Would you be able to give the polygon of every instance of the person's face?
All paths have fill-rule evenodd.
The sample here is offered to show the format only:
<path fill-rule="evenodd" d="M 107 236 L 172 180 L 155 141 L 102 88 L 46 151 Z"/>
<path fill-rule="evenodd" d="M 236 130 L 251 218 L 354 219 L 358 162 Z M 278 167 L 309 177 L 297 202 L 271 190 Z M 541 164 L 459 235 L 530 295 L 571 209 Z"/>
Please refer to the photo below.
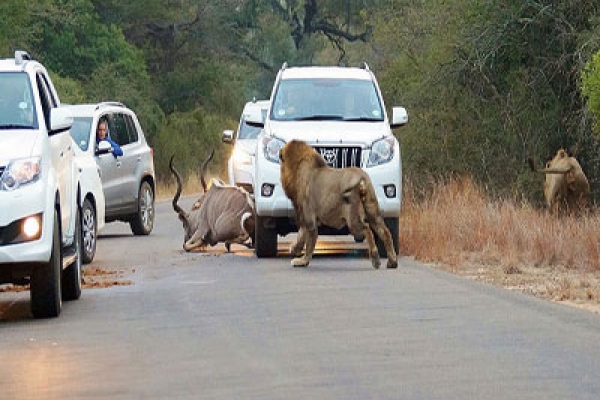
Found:
<path fill-rule="evenodd" d="M 103 140 L 106 136 L 106 124 L 104 123 L 100 123 L 98 126 L 97 131 L 97 135 L 100 140 Z"/>

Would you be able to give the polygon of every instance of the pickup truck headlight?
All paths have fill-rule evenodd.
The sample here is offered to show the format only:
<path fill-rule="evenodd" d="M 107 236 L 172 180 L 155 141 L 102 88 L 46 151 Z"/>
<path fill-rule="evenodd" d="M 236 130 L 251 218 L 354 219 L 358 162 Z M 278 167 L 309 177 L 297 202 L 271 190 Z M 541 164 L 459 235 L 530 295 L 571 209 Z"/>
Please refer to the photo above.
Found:
<path fill-rule="evenodd" d="M 285 144 L 284 140 L 274 137 L 266 137 L 262 140 L 264 153 L 266 159 L 274 163 L 279 164 L 281 159 L 279 157 L 280 151 Z"/>
<path fill-rule="evenodd" d="M 367 167 L 376 166 L 388 162 L 392 160 L 394 156 L 395 137 L 386 137 L 373 142 L 370 153 L 369 158 L 367 162 Z"/>
<path fill-rule="evenodd" d="M 9 163 L 0 178 L 0 190 L 10 191 L 15 190 L 24 185 L 35 182 L 39 179 L 41 170 L 41 160 L 39 156 L 30 158 L 15 160 Z"/>

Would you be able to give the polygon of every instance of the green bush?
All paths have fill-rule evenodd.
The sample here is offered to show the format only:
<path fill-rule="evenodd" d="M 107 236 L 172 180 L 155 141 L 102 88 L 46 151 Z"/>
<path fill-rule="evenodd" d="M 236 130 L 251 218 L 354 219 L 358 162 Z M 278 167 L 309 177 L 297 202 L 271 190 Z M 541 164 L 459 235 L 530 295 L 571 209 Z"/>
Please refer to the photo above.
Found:
<path fill-rule="evenodd" d="M 209 156 L 211 149 L 215 150 L 214 158 L 208 168 L 208 174 L 213 176 L 217 175 L 226 181 L 226 164 L 231 148 L 222 142 L 221 137 L 223 129 L 231 129 L 235 127 L 237 122 L 220 115 L 207 113 L 204 109 L 198 108 L 188 112 L 174 112 L 168 116 L 165 123 L 159 130 L 153 144 L 157 179 L 165 182 L 173 178 L 169 169 L 168 164 L 171 156 L 175 154 L 174 163 L 177 169 L 185 180 L 191 174 L 199 174 L 200 165 Z"/>

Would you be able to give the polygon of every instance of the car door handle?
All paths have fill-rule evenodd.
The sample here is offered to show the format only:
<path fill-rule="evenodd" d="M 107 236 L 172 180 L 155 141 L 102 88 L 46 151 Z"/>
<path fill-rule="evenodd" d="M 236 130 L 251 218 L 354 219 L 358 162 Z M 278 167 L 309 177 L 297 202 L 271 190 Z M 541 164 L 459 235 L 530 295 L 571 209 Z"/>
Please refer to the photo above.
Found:
<path fill-rule="evenodd" d="M 116 163 L 118 168 L 122 167 L 121 166 L 121 161 L 117 161 L 117 163 Z"/>
<path fill-rule="evenodd" d="M 137 159 L 138 163 L 141 163 L 142 159 L 141 155 L 140 157 L 139 155 Z"/>

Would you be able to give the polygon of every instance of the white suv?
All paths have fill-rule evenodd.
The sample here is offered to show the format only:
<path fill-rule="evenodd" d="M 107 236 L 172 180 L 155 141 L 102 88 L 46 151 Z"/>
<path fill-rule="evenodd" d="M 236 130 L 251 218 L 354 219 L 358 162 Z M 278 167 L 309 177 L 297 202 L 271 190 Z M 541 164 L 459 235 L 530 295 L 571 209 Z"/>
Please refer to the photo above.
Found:
<path fill-rule="evenodd" d="M 280 175 L 279 152 L 285 143 L 294 139 L 302 140 L 314 147 L 331 167 L 342 168 L 354 166 L 363 168 L 369 175 L 375 188 L 386 225 L 391 233 L 397 251 L 398 239 L 402 175 L 400 146 L 391 129 L 407 124 L 408 118 L 404 107 L 394 107 L 392 121 L 388 120 L 382 96 L 375 77 L 366 64 L 361 68 L 331 67 L 302 67 L 288 68 L 285 63 L 276 78 L 271 97 L 271 104 L 264 124 L 259 113 L 254 113 L 247 118 L 248 123 L 264 129 L 257 142 L 255 161 L 255 183 L 254 187 L 256 210 L 255 250 L 257 257 L 274 257 L 277 253 L 277 236 L 296 231 L 294 210 L 291 202 L 286 196 L 281 186 Z M 348 233 L 323 226 L 319 228 L 319 234 L 343 234 Z M 383 245 L 378 239 L 379 254 L 386 255 Z"/>
<path fill-rule="evenodd" d="M 228 167 L 229 183 L 243 188 L 250 193 L 253 193 L 254 173 L 254 160 L 257 138 L 262 128 L 249 125 L 246 120 L 251 113 L 256 112 L 260 112 L 264 122 L 269 105 L 269 100 L 254 100 L 246 103 L 242 112 L 239 123 L 237 134 L 230 130 L 224 130 L 222 134 L 222 140 L 226 143 L 234 143 L 234 147 L 230 158 L 228 162 Z"/>
<path fill-rule="evenodd" d="M 79 195 L 78 178 L 79 172 L 73 161 L 73 142 L 68 131 L 73 121 L 67 109 L 60 107 L 60 100 L 45 68 L 21 51 L 15 53 L 15 59 L 0 59 L 0 283 L 30 283 L 31 310 L 34 317 L 53 317 L 59 315 L 63 300 L 79 299 L 81 292 L 81 227 L 77 200 Z"/>

